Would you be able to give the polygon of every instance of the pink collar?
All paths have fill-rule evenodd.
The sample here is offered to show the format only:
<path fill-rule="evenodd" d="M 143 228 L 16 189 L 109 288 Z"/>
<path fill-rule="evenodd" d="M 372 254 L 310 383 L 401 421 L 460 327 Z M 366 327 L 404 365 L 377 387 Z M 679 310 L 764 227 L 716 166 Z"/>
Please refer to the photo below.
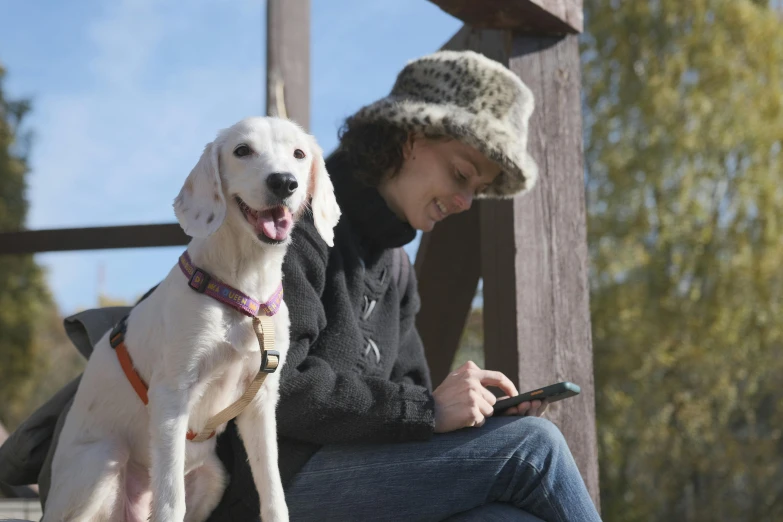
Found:
<path fill-rule="evenodd" d="M 281 283 L 268 301 L 263 303 L 248 296 L 236 289 L 219 281 L 203 270 L 194 266 L 187 251 L 179 257 L 179 265 L 184 274 L 189 278 L 188 285 L 197 292 L 207 295 L 233 308 L 250 317 L 254 317 L 262 313 L 268 316 L 272 316 L 278 311 L 283 300 L 283 288 Z"/>

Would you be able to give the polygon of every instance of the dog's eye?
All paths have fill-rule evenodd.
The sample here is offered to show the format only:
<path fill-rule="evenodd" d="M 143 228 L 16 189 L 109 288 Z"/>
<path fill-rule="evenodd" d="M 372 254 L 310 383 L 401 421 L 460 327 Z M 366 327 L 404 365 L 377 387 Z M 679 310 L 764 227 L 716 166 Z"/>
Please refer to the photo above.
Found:
<path fill-rule="evenodd" d="M 294 152 L 294 156 L 295 158 L 300 160 L 305 158 L 306 156 L 304 152 L 300 149 L 296 149 Z"/>
<path fill-rule="evenodd" d="M 252 149 L 251 151 L 250 147 L 245 144 L 242 144 L 235 148 L 233 153 L 237 157 L 243 157 L 252 154 Z"/>

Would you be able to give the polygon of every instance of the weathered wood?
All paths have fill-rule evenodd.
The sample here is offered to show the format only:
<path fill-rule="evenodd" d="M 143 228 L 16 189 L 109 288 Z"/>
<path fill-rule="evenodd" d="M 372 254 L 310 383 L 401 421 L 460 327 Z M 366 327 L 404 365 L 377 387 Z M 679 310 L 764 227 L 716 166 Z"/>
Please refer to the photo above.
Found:
<path fill-rule="evenodd" d="M 441 9 L 471 26 L 480 29 L 502 29 L 535 34 L 562 34 L 583 32 L 583 15 L 582 0 L 429 0 Z"/>
<path fill-rule="evenodd" d="M 589 306 L 588 264 L 584 191 L 578 36 L 548 37 L 515 35 L 509 66 L 533 91 L 537 103 L 530 121 L 529 151 L 539 164 L 539 181 L 532 192 L 508 202 L 493 202 L 481 208 L 482 272 L 484 283 L 486 360 L 488 367 L 500 369 L 512 364 L 508 350 L 517 345 L 517 370 L 521 388 L 526 390 L 564 380 L 575 382 L 583 389 L 580 396 L 552 405 L 547 415 L 560 427 L 568 442 L 593 500 L 599 506 L 599 498 L 592 346 Z"/>
<path fill-rule="evenodd" d="M 505 372 L 524 390 L 568 379 L 582 386 L 581 396 L 553 405 L 548 415 L 564 432 L 595 503 L 599 505 L 592 355 L 587 278 L 587 259 L 583 181 L 579 59 L 576 36 L 563 38 L 521 36 L 498 30 L 481 30 L 464 26 L 444 45 L 444 49 L 472 49 L 506 65 L 522 77 L 536 96 L 536 108 L 531 119 L 530 152 L 539 164 L 541 180 L 529 195 L 506 201 L 482 201 L 478 206 L 480 233 L 480 263 L 484 286 L 484 325 L 485 367 Z M 473 231 L 453 216 L 424 236 L 417 257 L 417 273 L 421 284 L 422 310 L 416 323 L 422 335 L 435 384 L 441 381 L 451 365 L 467 315 L 467 295 L 475 290 L 476 277 L 470 269 L 477 261 L 461 256 L 473 251 Z M 436 271 L 446 263 L 454 272 L 448 279 Z"/>
<path fill-rule="evenodd" d="M 480 210 L 481 261 L 482 269 L 484 306 L 483 313 L 483 327 L 485 362 L 486 368 L 503 372 L 520 388 L 519 360 L 526 351 L 527 345 L 519 342 L 520 332 L 518 325 L 518 310 L 514 302 L 517 290 L 515 267 L 517 244 L 513 241 L 515 224 L 513 201 L 485 201 L 481 203 Z M 523 379 L 521 388 L 531 389 Z"/>
<path fill-rule="evenodd" d="M 479 216 L 477 207 L 466 212 L 452 216 L 437 225 L 433 232 L 424 234 L 417 253 L 415 267 L 422 307 L 416 319 L 416 325 L 425 347 L 425 353 L 433 382 L 436 386 L 442 382 L 449 372 L 475 296 L 480 273 L 479 234 Z"/>
<path fill-rule="evenodd" d="M 288 117 L 308 129 L 310 124 L 310 0 L 267 0 L 267 94 L 266 115 Z"/>
<path fill-rule="evenodd" d="M 480 275 L 479 226 L 479 210 L 477 204 L 470 211 L 450 217 L 436 226 L 433 231 L 423 234 L 416 258 L 415 266 L 422 306 L 417 318 L 417 328 L 422 339 L 433 382 L 437 385 L 445 378 L 449 371 L 459 344 L 475 295 Z M 441 48 L 456 50 L 470 48 L 500 61 L 507 60 L 511 42 L 509 33 L 501 31 L 480 31 L 464 26 Z"/>
<path fill-rule="evenodd" d="M 464 25 L 440 48 L 443 50 L 463 50 L 467 49 L 475 51 L 503 64 L 507 66 L 512 41 L 510 32 L 501 30 L 487 30 L 477 29 L 468 25 Z"/>
<path fill-rule="evenodd" d="M 192 239 L 186 235 L 178 223 L 168 224 L 136 225 L 63 229 L 49 229 L 0 233 L 0 255 L 11 254 L 26 254 L 51 251 L 67 251 L 172 246 L 186 245 Z"/>

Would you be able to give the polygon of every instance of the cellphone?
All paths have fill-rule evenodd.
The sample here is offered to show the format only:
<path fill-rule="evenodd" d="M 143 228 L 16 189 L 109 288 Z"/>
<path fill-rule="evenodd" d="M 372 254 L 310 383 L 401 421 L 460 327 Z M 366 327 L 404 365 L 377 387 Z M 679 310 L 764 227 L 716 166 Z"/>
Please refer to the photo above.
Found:
<path fill-rule="evenodd" d="M 548 403 L 556 402 L 579 394 L 581 390 L 579 386 L 570 382 L 565 381 L 523 393 L 516 396 L 500 400 L 495 403 L 493 407 L 495 415 L 511 407 L 527 401 L 538 400 L 542 401 L 546 399 Z"/>

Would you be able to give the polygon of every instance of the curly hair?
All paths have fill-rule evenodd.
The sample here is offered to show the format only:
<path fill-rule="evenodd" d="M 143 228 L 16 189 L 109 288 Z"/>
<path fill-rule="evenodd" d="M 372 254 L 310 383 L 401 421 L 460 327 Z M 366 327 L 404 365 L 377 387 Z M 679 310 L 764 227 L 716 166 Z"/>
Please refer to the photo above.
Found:
<path fill-rule="evenodd" d="M 354 121 L 348 117 L 338 133 L 339 147 L 344 157 L 357 179 L 372 187 L 377 187 L 386 173 L 391 172 L 393 176 L 399 172 L 404 162 L 403 147 L 410 135 L 409 131 L 394 123 L 386 121 Z M 424 133 L 425 138 L 433 140 L 448 139 L 445 135 L 434 133 Z"/>

